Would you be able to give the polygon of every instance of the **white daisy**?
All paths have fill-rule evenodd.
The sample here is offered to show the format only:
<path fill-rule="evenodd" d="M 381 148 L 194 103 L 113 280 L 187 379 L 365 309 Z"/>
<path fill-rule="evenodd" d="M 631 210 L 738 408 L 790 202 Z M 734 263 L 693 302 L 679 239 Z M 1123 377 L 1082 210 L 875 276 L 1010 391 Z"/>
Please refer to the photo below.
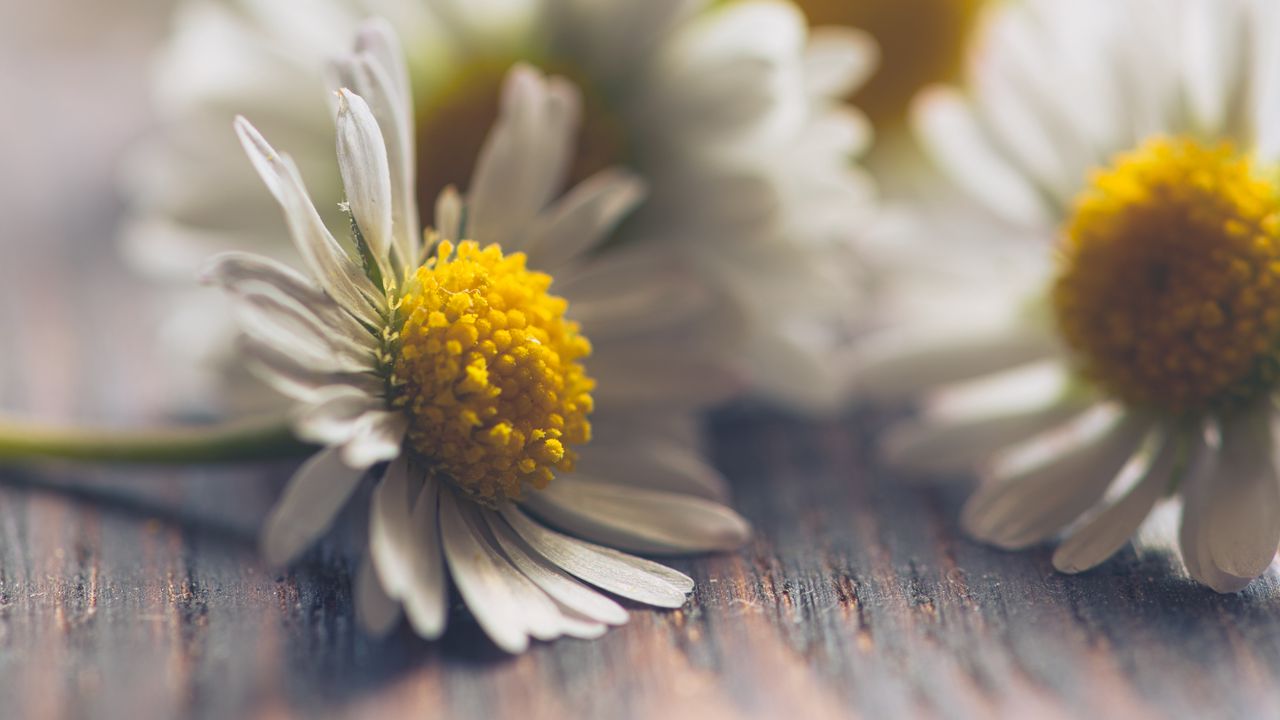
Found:
<path fill-rule="evenodd" d="M 357 578 L 357 610 L 363 626 L 377 633 L 391 628 L 402 609 L 417 632 L 432 639 L 445 630 L 447 587 L 452 583 L 485 632 L 505 651 L 520 652 L 531 638 L 593 637 L 628 618 L 625 609 L 595 588 L 652 606 L 679 607 L 693 586 L 689 577 L 623 552 L 680 553 L 737 548 L 749 535 L 747 522 L 722 504 L 723 480 L 701 460 L 694 445 L 692 413 L 733 389 L 715 337 L 728 322 L 712 298 L 666 257 L 601 247 L 611 230 L 643 197 L 643 182 L 629 172 L 606 168 L 554 199 L 571 157 L 581 99 L 570 84 L 518 64 L 506 77 L 499 120 L 483 145 L 466 199 L 447 188 L 435 204 L 435 228 L 422 239 L 415 216 L 415 176 L 410 98 L 393 36 L 376 23 L 361 35 L 361 50 L 338 64 L 345 87 L 336 94 L 339 161 L 356 254 L 349 254 L 324 225 L 292 158 L 277 153 L 242 117 L 234 123 L 241 143 L 283 212 L 306 275 L 265 257 L 238 252 L 223 254 L 206 275 L 231 294 L 244 335 L 238 351 L 263 378 L 295 402 L 294 426 L 299 436 L 326 446 L 296 473 L 264 527 L 263 551 L 270 562 L 289 562 L 320 536 L 371 468 L 378 479 L 371 504 L 368 553 Z"/>
<path fill-rule="evenodd" d="M 980 465 L 986 480 L 964 509 L 963 523 L 976 537 L 1009 549 L 1025 547 L 1065 532 L 1053 564 L 1067 573 L 1089 569 L 1120 549 L 1162 496 L 1174 492 L 1182 499 L 1181 552 L 1191 577 L 1220 591 L 1237 591 L 1268 568 L 1280 543 L 1280 477 L 1274 444 L 1276 378 L 1280 360 L 1280 191 L 1276 184 L 1280 131 L 1280 5 L 1248 0 L 1094 0 L 1069 3 L 1042 1 L 1003 5 L 973 60 L 966 87 L 929 90 L 917 106 L 917 128 L 938 164 L 988 209 L 983 223 L 973 211 L 933 219 L 935 236 L 919 242 L 931 275 L 900 269 L 897 303 L 904 326 L 861 349 L 861 382 L 868 395 L 924 397 L 923 417 L 896 429 L 888 440 L 888 455 L 909 468 L 949 472 Z"/>
<path fill-rule="evenodd" d="M 444 0 L 327 0 L 322 2 L 189 0 L 178 9 L 176 34 L 158 66 L 158 97 L 166 129 L 138 155 L 131 174 L 138 212 L 126 236 L 128 253 L 149 270 L 183 278 L 210 251 L 249 247 L 288 260 L 272 210 L 252 193 L 220 132 L 234 111 L 253 115 L 270 135 L 286 133 L 327 225 L 336 231 L 345 221 L 332 209 L 341 198 L 329 150 L 331 129 L 318 109 L 328 53 L 370 7 L 391 20 L 410 52 L 406 82 L 414 89 L 414 165 L 420 173 L 416 209 L 426 212 L 445 185 L 467 186 L 473 159 L 497 111 L 498 87 L 509 66 L 520 60 L 571 80 L 583 95 L 584 120 L 568 175 L 573 182 L 617 163 L 635 169 L 651 190 L 646 200 L 618 231 L 614 244 L 661 243 L 659 252 L 676 252 L 708 283 L 727 288 L 746 310 L 753 333 L 740 357 L 755 387 L 787 401 L 830 405 L 833 399 L 822 354 L 850 302 L 836 265 L 845 261 L 848 235 L 858 229 L 870 206 L 868 183 L 851 161 L 869 139 L 862 117 L 836 102 L 868 73 L 873 56 L 869 42 L 853 31 L 833 31 L 808 42 L 803 16 L 790 4 L 771 0 L 725 3 L 679 0 L 520 0 L 502 5 Z M 224 336 L 206 328 L 206 347 L 227 348 Z M 192 338 L 181 337 L 178 346 L 193 347 Z M 179 332 L 193 323 L 179 318 Z"/>

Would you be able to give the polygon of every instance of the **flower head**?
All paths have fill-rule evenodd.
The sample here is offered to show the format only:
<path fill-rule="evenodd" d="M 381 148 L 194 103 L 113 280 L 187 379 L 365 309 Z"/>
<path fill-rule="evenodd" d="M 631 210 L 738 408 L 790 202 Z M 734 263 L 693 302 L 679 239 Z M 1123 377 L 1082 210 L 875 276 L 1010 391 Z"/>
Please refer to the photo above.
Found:
<path fill-rule="evenodd" d="M 522 65 L 514 68 L 503 83 L 501 116 L 485 141 L 467 195 L 446 188 L 434 204 L 436 227 L 422 234 L 416 226 L 413 139 L 394 35 L 376 22 L 361 34 L 362 51 L 338 63 L 350 85 L 336 91 L 337 151 L 351 227 L 351 244 L 337 242 L 311 201 L 295 162 L 275 151 L 248 121 L 238 118 L 235 129 L 253 165 L 283 209 L 305 275 L 273 260 L 237 252 L 221 256 L 207 274 L 233 296 L 243 331 L 242 353 L 263 378 L 295 402 L 295 432 L 325 447 L 295 474 L 264 528 L 263 549 L 269 561 L 288 562 L 321 536 L 366 473 L 378 477 L 371 504 L 369 545 L 356 590 L 360 622 L 374 632 L 389 629 L 402 609 L 419 634 L 432 639 L 444 632 L 448 576 L 486 633 L 506 651 L 519 652 L 531 638 L 592 637 L 626 620 L 627 613 L 599 589 L 662 608 L 681 606 L 693 583 L 682 574 L 618 550 L 663 553 L 731 549 L 744 542 L 750 528 L 721 502 L 724 483 L 697 456 L 688 418 L 691 410 L 733 391 L 734 380 L 714 343 L 672 360 L 666 344 L 730 327 L 717 298 L 700 290 L 672 264 L 599 247 L 644 194 L 639 179 L 624 171 L 604 168 L 558 198 L 555 187 L 570 154 L 578 97 L 569 85 Z M 682 305 L 680 313 L 660 311 L 673 298 Z"/>
<path fill-rule="evenodd" d="M 1077 573 L 1105 560 L 1125 543 L 1161 497 L 1174 493 L 1182 499 L 1181 554 L 1192 577 L 1221 591 L 1238 590 L 1268 567 L 1280 542 L 1280 469 L 1275 456 L 1277 354 L 1280 350 L 1280 206 L 1270 85 L 1264 82 L 1271 36 L 1280 31 L 1280 17 L 1271 6 L 1242 0 L 1221 3 L 1124 1 L 1070 3 L 1036 2 L 1005 6 L 996 12 L 984 45 L 974 57 L 966 89 L 932 88 L 917 103 L 915 121 L 936 162 L 989 211 L 970 239 L 957 232 L 956 216 L 940 216 L 954 236 L 931 246 L 932 262 L 946 267 L 954 249 L 969 255 L 966 275 L 937 296 L 963 314 L 964 338 L 915 320 L 911 334 L 887 335 L 861 352 L 867 393 L 923 393 L 924 416 L 897 429 L 889 438 L 889 455 L 909 467 L 945 471 L 979 466 L 986 481 L 965 507 L 963 522 L 973 535 L 1006 548 L 1021 548 L 1065 533 L 1053 560 L 1058 569 Z"/>

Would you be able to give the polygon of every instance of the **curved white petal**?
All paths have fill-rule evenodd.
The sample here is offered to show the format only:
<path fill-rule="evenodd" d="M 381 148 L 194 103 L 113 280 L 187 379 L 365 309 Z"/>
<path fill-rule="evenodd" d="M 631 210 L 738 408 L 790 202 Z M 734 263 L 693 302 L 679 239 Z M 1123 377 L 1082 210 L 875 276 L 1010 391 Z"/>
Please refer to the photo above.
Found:
<path fill-rule="evenodd" d="M 484 513 L 490 528 L 503 551 L 516 567 L 540 588 L 559 603 L 592 620 L 613 625 L 624 624 L 628 618 L 628 612 L 615 602 L 573 578 L 533 551 L 497 513 Z"/>
<path fill-rule="evenodd" d="M 265 521 L 261 539 L 262 553 L 267 562 L 276 565 L 287 564 L 316 540 L 328 529 L 337 513 L 351 496 L 364 474 L 363 470 L 350 468 L 342 462 L 337 449 L 327 448 L 314 455 L 296 471 Z"/>
<path fill-rule="evenodd" d="M 693 581 L 683 574 L 654 562 L 628 555 L 615 550 L 576 539 L 554 531 L 532 520 L 512 504 L 498 508 L 503 517 L 531 548 L 554 565 L 595 586 L 624 597 L 654 606 L 674 608 L 684 606 L 686 595 L 693 590 Z"/>

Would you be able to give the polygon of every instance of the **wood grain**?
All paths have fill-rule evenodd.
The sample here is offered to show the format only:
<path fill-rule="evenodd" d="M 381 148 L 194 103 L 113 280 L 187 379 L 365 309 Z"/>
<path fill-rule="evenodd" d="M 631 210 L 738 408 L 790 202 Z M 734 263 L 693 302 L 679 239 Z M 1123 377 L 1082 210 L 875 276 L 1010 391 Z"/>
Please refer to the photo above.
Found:
<path fill-rule="evenodd" d="M 54 467 L 0 470 L 0 716 L 7 718 L 362 718 L 439 717 L 601 718 L 1080 717 L 1274 717 L 1280 714 L 1280 589 L 1273 571 L 1238 595 L 1219 596 L 1188 581 L 1169 549 L 1172 519 L 1167 512 L 1148 525 L 1139 544 L 1093 572 L 1073 577 L 1053 573 L 1047 548 L 1011 555 L 963 539 L 954 523 L 964 486 L 921 487 L 896 478 L 874 459 L 875 437 L 889 416 L 865 411 L 820 424 L 741 407 L 713 419 L 709 445 L 759 536 L 738 554 L 676 562 L 699 581 L 687 607 L 671 612 L 635 608 L 632 622 L 598 641 L 539 644 L 520 658 L 501 655 L 458 608 L 443 643 L 425 643 L 404 629 L 383 642 L 357 632 L 351 607 L 350 560 L 330 541 L 293 572 L 273 572 L 255 558 L 252 533 L 291 467 L 269 464 L 231 470 Z M 145 124 L 143 60 L 164 22 L 155 2 L 132 0 L 88 21 L 96 32 L 71 32 L 40 11 L 17 24 L 0 22 L 0 52 L 6 91 L 27 101 L 6 111 L 6 159 L 0 170 L 0 407 L 44 418 L 136 424 L 155 419 L 164 367 L 148 349 L 155 335 L 154 295 L 124 274 L 111 243 L 120 208 L 110 191 L 121 150 Z M 35 489 L 49 482 L 118 488 L 124 495 L 104 504 L 89 494 Z"/>

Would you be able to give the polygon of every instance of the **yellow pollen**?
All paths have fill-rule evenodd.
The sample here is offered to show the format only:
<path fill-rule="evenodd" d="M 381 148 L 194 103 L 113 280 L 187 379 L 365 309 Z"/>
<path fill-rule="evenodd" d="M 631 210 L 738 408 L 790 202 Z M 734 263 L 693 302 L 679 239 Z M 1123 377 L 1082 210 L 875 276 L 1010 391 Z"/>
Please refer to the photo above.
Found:
<path fill-rule="evenodd" d="M 879 46 L 880 58 L 876 71 L 850 100 L 881 129 L 899 126 L 905 117 L 911 99 L 926 85 L 957 80 L 962 69 L 962 62 L 985 0 L 797 0 L 813 26 L 840 25 L 858 28 L 870 34 Z"/>
<path fill-rule="evenodd" d="M 504 255 L 496 244 L 482 249 L 474 241 L 462 241 L 457 247 L 442 241 L 434 257 L 418 269 L 406 287 L 399 307 L 403 320 L 392 378 L 396 401 L 410 415 L 409 443 L 433 468 L 482 501 L 519 498 L 525 485 L 544 488 L 557 472 L 572 471 L 577 456 L 572 447 L 590 440 L 593 380 L 587 376 L 582 361 L 592 349 L 576 323 L 565 319 L 566 300 L 548 293 L 552 277 L 526 269 L 524 253 Z"/>
<path fill-rule="evenodd" d="M 515 61 L 494 59 L 474 61 L 457 69 L 425 92 L 417 110 L 417 176 L 419 205 L 428 216 L 440 193 L 450 185 L 460 188 L 469 188 L 474 165 L 484 141 L 498 117 L 502 84 Z M 626 134 L 620 118 L 611 109 L 609 104 L 582 75 L 565 64 L 539 63 L 543 72 L 570 78 L 582 94 L 582 120 L 565 187 L 570 187 L 600 170 L 627 160 Z"/>
<path fill-rule="evenodd" d="M 1052 296 L 1059 328 L 1087 376 L 1124 400 L 1176 412 L 1195 412 L 1237 404 L 1273 387 L 1280 367 L 1280 193 L 1246 155 L 1238 154 L 1229 143 L 1208 146 L 1188 138 L 1158 137 L 1117 158 L 1111 168 L 1098 171 L 1080 197 L 1066 229 L 1060 268 Z"/>

